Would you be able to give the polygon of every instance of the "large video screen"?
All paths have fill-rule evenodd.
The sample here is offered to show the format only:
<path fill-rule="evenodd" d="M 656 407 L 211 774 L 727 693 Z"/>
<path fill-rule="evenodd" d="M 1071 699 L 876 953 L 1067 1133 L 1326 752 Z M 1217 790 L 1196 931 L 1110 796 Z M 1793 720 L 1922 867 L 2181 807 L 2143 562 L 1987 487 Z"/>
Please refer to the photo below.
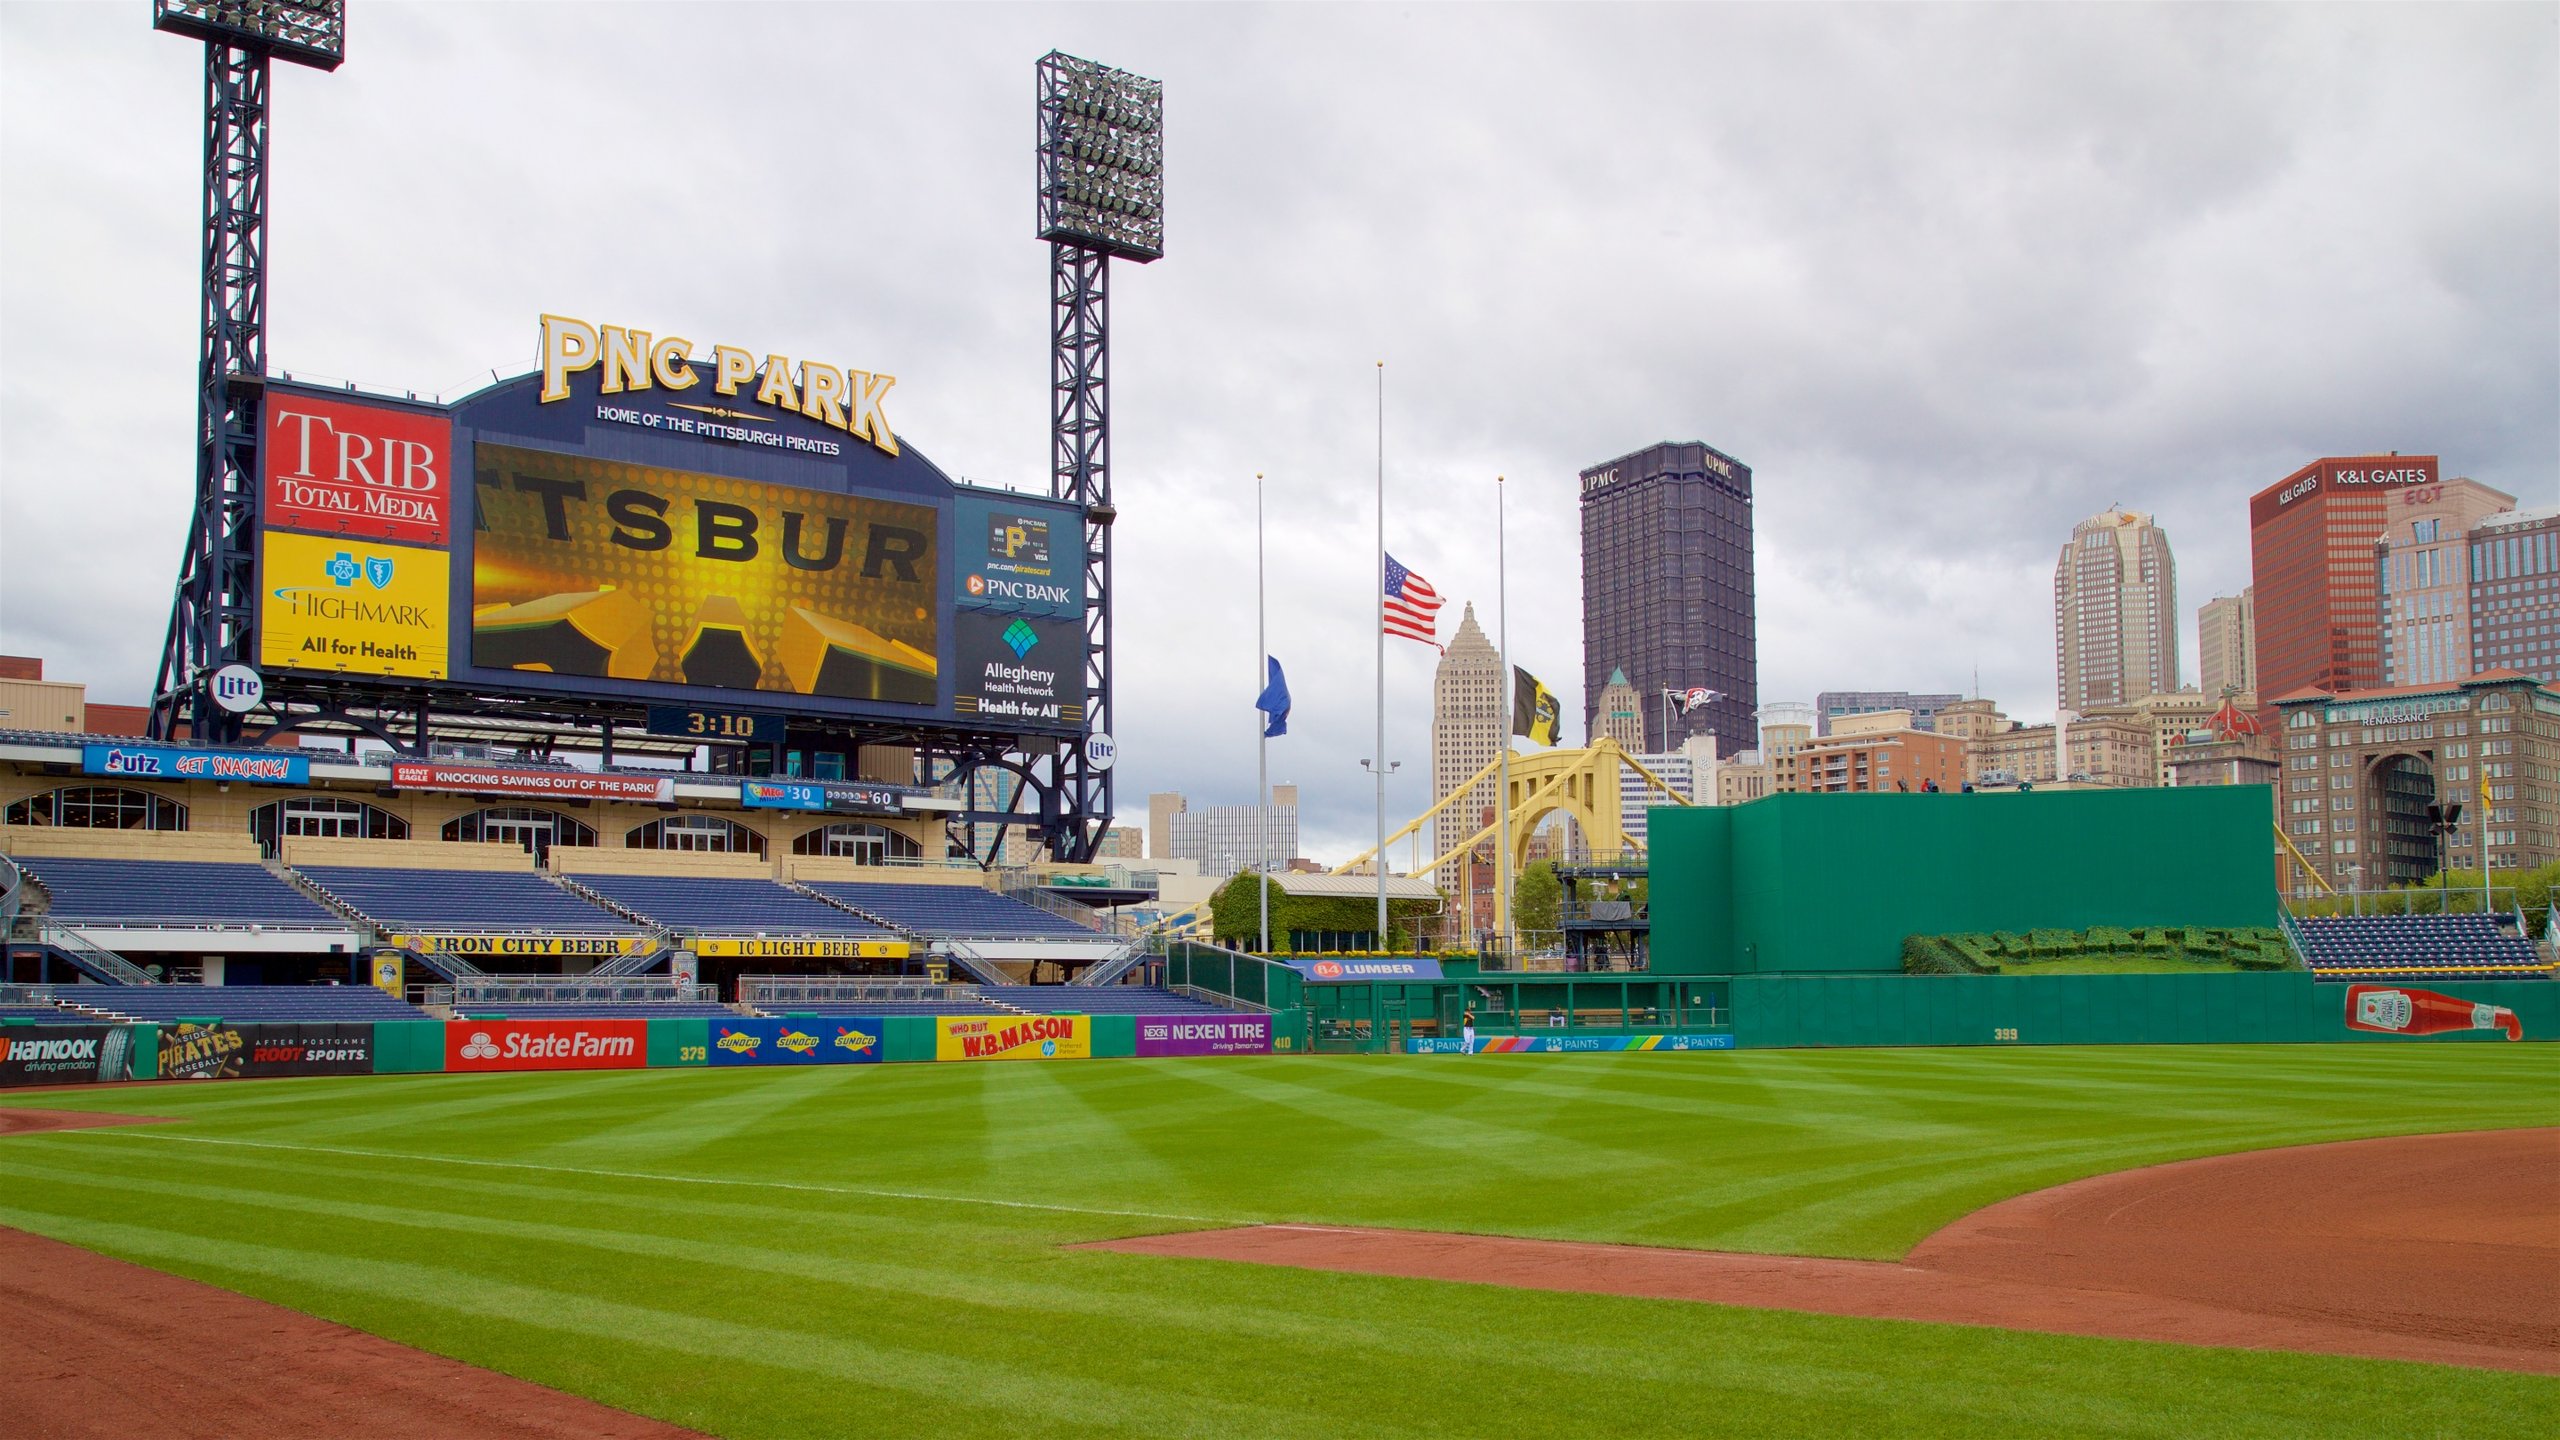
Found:
<path fill-rule="evenodd" d="M 484 443 L 475 452 L 470 661 L 475 667 L 792 694 L 925 707 L 939 703 L 937 514 L 930 507 Z"/>
<path fill-rule="evenodd" d="M 570 375 L 565 394 L 544 401 L 538 373 L 501 382 L 447 407 L 275 382 L 268 387 L 260 526 L 260 663 L 268 670 L 397 683 L 402 689 L 719 707 L 739 713 L 873 718 L 904 726 L 1066 734 L 1082 731 L 1090 641 L 1085 628 L 1084 514 L 1053 497 L 959 485 L 910 443 L 864 444 L 743 384 L 724 394 L 707 366 L 691 388 L 603 391 L 597 370 Z"/>

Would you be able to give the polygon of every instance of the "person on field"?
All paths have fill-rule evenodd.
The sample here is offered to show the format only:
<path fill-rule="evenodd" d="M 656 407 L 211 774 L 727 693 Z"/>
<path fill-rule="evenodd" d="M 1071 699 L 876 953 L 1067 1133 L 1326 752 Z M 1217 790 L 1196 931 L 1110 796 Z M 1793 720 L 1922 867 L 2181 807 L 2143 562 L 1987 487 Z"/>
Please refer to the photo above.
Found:
<path fill-rule="evenodd" d="M 1475 1015 L 1472 1008 L 1466 1008 L 1462 1015 L 1462 1053 L 1473 1054 L 1475 1040 Z"/>

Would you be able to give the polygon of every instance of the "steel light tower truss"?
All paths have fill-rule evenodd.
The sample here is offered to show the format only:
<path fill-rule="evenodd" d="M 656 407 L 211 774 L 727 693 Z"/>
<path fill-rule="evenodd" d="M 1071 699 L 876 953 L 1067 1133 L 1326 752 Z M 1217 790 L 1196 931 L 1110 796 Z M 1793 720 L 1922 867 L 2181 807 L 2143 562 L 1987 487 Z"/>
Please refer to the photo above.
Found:
<path fill-rule="evenodd" d="M 1111 658 L 1113 610 L 1111 526 L 1115 520 L 1110 467 L 1108 312 L 1109 266 L 1114 255 L 1143 265 L 1163 255 L 1163 99 L 1161 82 L 1052 51 L 1038 62 L 1038 235 L 1052 244 L 1052 352 L 1053 494 L 1086 507 L 1084 562 L 1088 736 L 1110 735 L 1116 719 Z M 1054 855 L 1078 862 L 1090 861 L 1113 815 L 1111 763 L 1089 743 L 1070 746 L 1054 760 L 1051 787 L 1041 799 L 1042 827 Z"/>
<path fill-rule="evenodd" d="M 276 59 L 332 71 L 343 61 L 344 0 L 154 0 L 154 28 L 203 41 L 205 52 L 205 191 L 195 501 L 152 707 L 151 734 L 167 739 L 183 719 L 198 739 L 237 739 L 241 720 L 211 703 L 201 688 L 202 677 L 232 661 L 253 661 L 257 456 L 265 359 L 267 180 L 270 60 Z"/>

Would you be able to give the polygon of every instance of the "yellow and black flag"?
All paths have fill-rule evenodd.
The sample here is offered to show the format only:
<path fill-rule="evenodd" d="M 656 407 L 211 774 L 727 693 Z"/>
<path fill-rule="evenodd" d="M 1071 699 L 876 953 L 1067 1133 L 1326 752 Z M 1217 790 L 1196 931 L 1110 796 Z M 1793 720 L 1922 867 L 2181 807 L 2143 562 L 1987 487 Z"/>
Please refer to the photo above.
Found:
<path fill-rule="evenodd" d="M 1541 746 L 1553 746 L 1559 742 L 1561 727 L 1560 703 L 1555 695 L 1525 669 L 1514 666 L 1513 733 Z"/>

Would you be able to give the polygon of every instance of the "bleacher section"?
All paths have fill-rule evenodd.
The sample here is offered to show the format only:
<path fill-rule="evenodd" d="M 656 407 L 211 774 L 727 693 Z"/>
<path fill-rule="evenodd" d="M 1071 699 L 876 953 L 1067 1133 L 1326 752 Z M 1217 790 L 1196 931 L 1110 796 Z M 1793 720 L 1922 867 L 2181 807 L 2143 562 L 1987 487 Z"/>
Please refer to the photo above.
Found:
<path fill-rule="evenodd" d="M 346 922 L 257 864 L 45 856 L 19 858 L 20 865 L 40 882 L 50 900 L 49 918 L 66 923 L 134 928 L 158 925 L 261 925 L 343 927 Z"/>
<path fill-rule="evenodd" d="M 926 936 L 968 939 L 1049 937 L 1082 940 L 1096 939 L 1097 931 L 1026 903 L 973 886 L 829 881 L 807 881 L 808 887 L 888 924 Z"/>
<path fill-rule="evenodd" d="M 552 933 L 631 932 L 635 925 L 532 872 L 442 870 L 306 865 L 295 870 L 325 892 L 387 931 L 518 931 Z"/>
<path fill-rule="evenodd" d="M 1063 1013 L 1146 1015 L 1213 1014 L 1227 1013 L 1218 1007 L 1154 986 L 1043 986 L 980 986 L 980 992 L 988 1001 L 1036 1014 Z"/>
<path fill-rule="evenodd" d="M 453 1006 L 458 1017 L 480 1019 L 499 1018 L 520 1019 L 624 1019 L 711 1018 L 731 1020 L 738 1018 L 737 1012 L 723 1005 L 708 1002 L 638 1001 L 621 1003 L 599 1002 L 543 1002 L 461 1001 Z"/>
<path fill-rule="evenodd" d="M 2553 969 L 2529 940 L 2503 930 L 2492 916 L 2476 914 L 2308 918 L 2298 921 L 2308 967 L 2318 978 L 2344 980 L 2402 979 L 2414 980 L 2515 979 L 2550 978 Z"/>
<path fill-rule="evenodd" d="M 280 1021 L 364 1021 L 429 1019 L 424 1012 L 368 985 L 322 986 L 211 986 L 184 984 L 180 985 L 67 987 L 55 992 L 56 1002 L 66 1009 L 93 1010 L 132 1020 L 158 1022 L 211 1018 L 237 1022 Z"/>
<path fill-rule="evenodd" d="M 0 1005 L 0 1023 L 20 1022 L 45 1023 L 92 1023 L 93 1017 L 73 1014 L 50 1005 L 14 1005 Z"/>
<path fill-rule="evenodd" d="M 886 939 L 894 938 L 863 918 L 768 880 L 661 876 L 595 873 L 576 876 L 578 883 L 666 929 L 720 933 L 817 934 Z"/>
<path fill-rule="evenodd" d="M 900 1001 L 890 1002 L 842 1001 L 831 1000 L 764 1007 L 768 1013 L 787 1016 L 856 1016 L 875 1017 L 898 1016 L 992 1016 L 1025 1014 L 1023 1010 L 975 1000 L 928 1002 Z"/>

